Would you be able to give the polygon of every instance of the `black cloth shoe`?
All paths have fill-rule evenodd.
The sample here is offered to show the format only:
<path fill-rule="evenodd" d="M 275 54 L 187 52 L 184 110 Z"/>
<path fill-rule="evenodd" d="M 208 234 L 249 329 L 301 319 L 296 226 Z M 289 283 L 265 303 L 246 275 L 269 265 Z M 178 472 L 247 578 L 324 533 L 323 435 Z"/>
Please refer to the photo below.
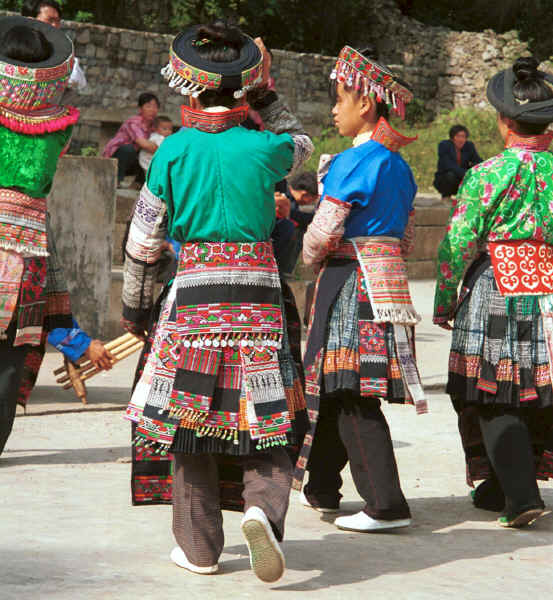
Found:
<path fill-rule="evenodd" d="M 494 479 L 488 479 L 479 484 L 476 489 L 471 491 L 471 496 L 475 507 L 485 510 L 496 512 L 500 512 L 504 510 L 505 506 L 505 497 L 503 492 L 497 479 L 493 478 Z"/>

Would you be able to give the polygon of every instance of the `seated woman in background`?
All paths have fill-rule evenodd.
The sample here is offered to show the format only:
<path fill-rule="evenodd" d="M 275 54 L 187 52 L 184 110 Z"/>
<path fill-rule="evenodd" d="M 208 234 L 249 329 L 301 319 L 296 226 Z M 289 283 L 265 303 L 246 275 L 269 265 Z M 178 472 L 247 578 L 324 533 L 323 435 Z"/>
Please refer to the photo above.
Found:
<path fill-rule="evenodd" d="M 153 154 L 157 149 L 157 145 L 148 139 L 153 131 L 153 121 L 157 116 L 160 105 L 158 98 L 154 94 L 146 92 L 141 94 L 138 99 L 139 112 L 125 121 L 114 136 L 106 145 L 102 155 L 107 158 L 112 157 L 118 159 L 118 184 L 122 181 L 126 175 L 141 173 L 138 161 L 138 150 L 145 150 Z"/>
<path fill-rule="evenodd" d="M 449 139 L 441 141 L 438 146 L 438 161 L 437 170 L 434 177 L 433 185 L 439 191 L 443 198 L 449 197 L 455 195 L 460 185 L 467 170 L 482 161 L 473 143 L 468 141 L 469 133 L 468 129 L 462 125 L 454 125 L 449 132 Z"/>

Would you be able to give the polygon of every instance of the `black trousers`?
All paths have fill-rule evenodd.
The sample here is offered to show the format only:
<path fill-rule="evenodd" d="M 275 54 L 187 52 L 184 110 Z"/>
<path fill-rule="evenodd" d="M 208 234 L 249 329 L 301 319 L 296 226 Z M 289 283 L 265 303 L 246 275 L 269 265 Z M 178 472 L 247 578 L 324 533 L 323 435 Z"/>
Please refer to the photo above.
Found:
<path fill-rule="evenodd" d="M 320 414 L 307 467 L 310 479 L 304 489 L 305 495 L 314 506 L 336 508 L 342 496 L 339 491 L 343 483 L 340 473 L 348 461 L 356 489 L 365 502 L 364 512 L 375 519 L 392 520 L 410 517 L 410 510 L 402 492 L 388 424 L 380 408 L 380 401 L 376 398 L 361 398 L 347 392 L 321 397 Z"/>
<path fill-rule="evenodd" d="M 131 144 L 121 146 L 113 153 L 112 158 L 117 158 L 118 162 L 118 182 L 120 183 L 126 175 L 139 174 L 141 171 L 138 161 L 138 153 L 133 144 Z"/>
<path fill-rule="evenodd" d="M 13 347 L 13 341 L 15 333 L 15 326 L 12 322 L 7 331 L 7 339 L 0 341 L 0 455 L 1 455 L 12 429 L 16 411 L 18 392 L 22 377 L 25 359 L 28 349 L 28 345 Z"/>
<path fill-rule="evenodd" d="M 537 484 L 535 462 L 530 433 L 527 424 L 520 412 L 515 409 L 496 406 L 484 406 L 479 409 L 479 418 L 482 435 L 487 454 L 499 483 L 505 496 L 505 507 L 504 511 L 506 515 L 516 515 L 530 508 L 544 507 Z"/>
<path fill-rule="evenodd" d="M 452 171 L 447 171 L 435 174 L 433 185 L 440 193 L 442 197 L 455 195 L 457 192 L 462 180 L 462 178 Z"/>

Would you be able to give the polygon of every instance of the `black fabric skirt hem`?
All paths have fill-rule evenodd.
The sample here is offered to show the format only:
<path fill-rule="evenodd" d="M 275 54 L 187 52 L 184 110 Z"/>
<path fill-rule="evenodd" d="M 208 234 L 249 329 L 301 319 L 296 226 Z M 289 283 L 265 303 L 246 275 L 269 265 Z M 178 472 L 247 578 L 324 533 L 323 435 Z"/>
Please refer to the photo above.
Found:
<path fill-rule="evenodd" d="M 258 440 L 252 440 L 248 431 L 238 431 L 238 445 L 231 440 L 222 440 L 218 438 L 208 436 L 198 437 L 194 430 L 179 428 L 176 434 L 170 449 L 172 453 L 178 452 L 186 454 L 222 454 L 232 456 L 244 456 L 253 454 L 257 452 L 266 452 L 272 448 L 270 446 L 257 448 Z M 297 414 L 292 424 L 292 430 L 286 434 L 287 446 L 300 446 L 303 442 L 303 438 L 309 427 L 307 412 Z"/>
<path fill-rule="evenodd" d="M 494 405 L 525 409 L 527 408 L 538 409 L 553 407 L 553 395 L 551 386 L 545 386 L 544 389 L 537 388 L 538 398 L 532 400 L 524 401 L 520 401 L 520 386 L 507 382 L 498 384 L 497 394 L 493 394 L 477 388 L 478 379 L 474 378 L 467 378 L 461 375 L 450 373 L 446 387 L 446 392 L 452 399 L 455 398 L 457 403 L 464 405 L 477 406 L 487 406 Z"/>

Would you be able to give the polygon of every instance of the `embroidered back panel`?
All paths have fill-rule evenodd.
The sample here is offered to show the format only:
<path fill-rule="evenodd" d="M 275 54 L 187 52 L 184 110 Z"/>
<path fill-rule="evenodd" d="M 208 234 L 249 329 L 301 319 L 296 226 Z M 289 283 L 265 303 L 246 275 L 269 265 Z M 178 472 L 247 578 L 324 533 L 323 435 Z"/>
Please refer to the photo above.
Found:
<path fill-rule="evenodd" d="M 182 244 L 176 280 L 177 292 L 177 327 L 179 334 L 190 337 L 191 342 L 197 340 L 207 346 L 232 345 L 239 340 L 272 345 L 279 343 L 282 332 L 282 313 L 280 303 L 280 283 L 272 246 L 269 242 L 245 243 L 203 243 Z"/>
<path fill-rule="evenodd" d="M 533 240 L 522 240 L 510 242 L 488 242 L 488 247 L 493 268 L 494 276 L 498 289 L 503 296 L 536 295 L 553 294 L 553 246 L 546 243 Z"/>

